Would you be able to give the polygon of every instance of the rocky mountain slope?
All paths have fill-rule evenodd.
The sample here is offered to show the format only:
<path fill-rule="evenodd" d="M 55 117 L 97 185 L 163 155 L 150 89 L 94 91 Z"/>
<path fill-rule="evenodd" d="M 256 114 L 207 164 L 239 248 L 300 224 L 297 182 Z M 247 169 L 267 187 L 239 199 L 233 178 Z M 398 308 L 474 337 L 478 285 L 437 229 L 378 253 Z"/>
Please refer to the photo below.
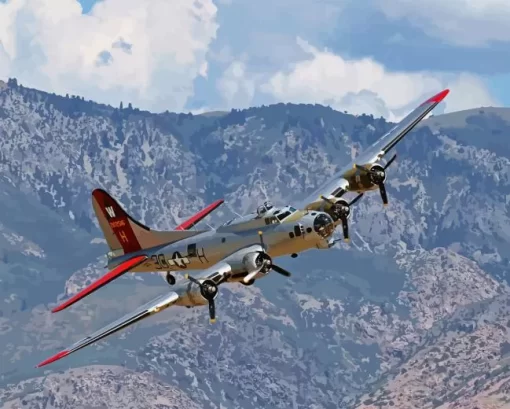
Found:
<path fill-rule="evenodd" d="M 120 405 L 133 397 L 133 407 L 274 408 L 444 408 L 505 407 L 508 384 L 509 233 L 510 153 L 505 138 L 510 128 L 510 110 L 489 108 L 431 117 L 399 145 L 397 164 L 389 173 L 390 206 L 384 210 L 377 193 L 368 194 L 355 207 L 352 224 L 353 243 L 327 251 L 310 251 L 295 259 L 282 259 L 280 264 L 295 273 L 290 280 L 272 274 L 253 287 L 222 286 L 218 300 L 219 323 L 211 327 L 205 310 L 174 308 L 42 370 L 32 368 L 38 361 L 168 289 L 158 275 L 125 276 L 62 313 L 50 314 L 51 306 L 104 272 L 106 246 L 94 222 L 89 191 L 101 186 L 118 198 L 133 216 L 149 226 L 169 229 L 213 199 L 224 197 L 227 204 L 206 222 L 216 226 L 235 212 L 245 213 L 267 198 L 276 203 L 295 203 L 393 125 L 380 118 L 348 115 L 317 105 L 280 104 L 211 116 L 167 113 L 156 115 L 133 108 L 116 109 L 74 97 L 62 97 L 24 88 L 12 80 L 0 87 L 0 346 L 0 407 L 83 408 Z"/>

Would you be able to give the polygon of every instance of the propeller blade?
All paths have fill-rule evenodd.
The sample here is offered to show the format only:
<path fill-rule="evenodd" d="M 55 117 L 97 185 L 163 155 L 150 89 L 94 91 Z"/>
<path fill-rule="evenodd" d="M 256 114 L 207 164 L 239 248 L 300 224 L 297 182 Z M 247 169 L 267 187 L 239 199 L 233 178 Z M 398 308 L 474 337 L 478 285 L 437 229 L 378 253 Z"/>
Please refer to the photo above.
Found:
<path fill-rule="evenodd" d="M 202 286 L 202 284 L 196 279 L 188 274 L 186 274 L 185 278 L 189 279 L 192 282 L 200 286 Z"/>
<path fill-rule="evenodd" d="M 346 218 L 342 219 L 342 227 L 343 231 L 344 239 L 345 242 L 349 242 L 349 233 L 348 222 Z"/>
<path fill-rule="evenodd" d="M 383 203 L 384 206 L 387 206 L 388 204 L 388 199 L 386 191 L 384 184 L 380 184 L 379 187 L 380 193 Z"/>
<path fill-rule="evenodd" d="M 396 159 L 397 155 L 396 153 L 387 163 L 384 167 L 383 169 L 386 170 L 393 162 Z"/>
<path fill-rule="evenodd" d="M 243 282 L 247 284 L 248 283 L 258 274 L 258 271 L 254 271 L 250 273 L 243 278 Z"/>
<path fill-rule="evenodd" d="M 333 205 L 335 204 L 336 203 L 331 200 L 322 195 L 321 194 L 320 198 L 332 205 Z"/>
<path fill-rule="evenodd" d="M 353 199 L 348 205 L 349 207 L 356 203 L 364 194 L 362 193 L 360 194 Z"/>
<path fill-rule="evenodd" d="M 209 307 L 210 323 L 214 323 L 216 320 L 215 307 L 215 303 L 214 299 L 211 299 L 209 302 Z"/>
<path fill-rule="evenodd" d="M 280 274 L 284 276 L 289 277 L 291 276 L 291 273 L 281 267 L 278 266 L 273 264 L 272 267 L 273 270 Z"/>
<path fill-rule="evenodd" d="M 266 250 L 266 248 L 263 238 L 263 232 L 261 231 L 258 232 L 259 235 L 260 243 L 263 249 Z"/>

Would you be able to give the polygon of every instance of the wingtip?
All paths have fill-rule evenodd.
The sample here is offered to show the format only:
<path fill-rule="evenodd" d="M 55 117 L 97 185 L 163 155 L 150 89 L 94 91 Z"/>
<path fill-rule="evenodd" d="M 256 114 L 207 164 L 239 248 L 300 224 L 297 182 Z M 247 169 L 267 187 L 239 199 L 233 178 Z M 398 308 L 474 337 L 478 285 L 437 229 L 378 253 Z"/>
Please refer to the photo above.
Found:
<path fill-rule="evenodd" d="M 63 350 L 49 358 L 36 365 L 36 368 L 39 368 L 54 362 L 65 357 L 65 356 L 69 355 L 70 352 L 67 350 Z"/>
<path fill-rule="evenodd" d="M 424 104 L 431 103 L 439 103 L 449 94 L 450 90 L 448 89 L 444 89 L 444 90 L 438 93 L 430 98 L 426 101 L 425 100 Z"/>
<path fill-rule="evenodd" d="M 74 303 L 72 299 L 72 297 L 61 304 L 55 307 L 51 310 L 52 313 L 56 313 L 65 309 Z"/>

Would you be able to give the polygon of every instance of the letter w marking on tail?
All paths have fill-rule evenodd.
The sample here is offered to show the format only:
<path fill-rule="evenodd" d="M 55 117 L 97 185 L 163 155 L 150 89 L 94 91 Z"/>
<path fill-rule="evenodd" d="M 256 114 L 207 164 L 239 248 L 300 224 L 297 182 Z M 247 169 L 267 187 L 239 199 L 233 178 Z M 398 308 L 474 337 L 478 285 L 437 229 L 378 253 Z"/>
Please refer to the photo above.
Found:
<path fill-rule="evenodd" d="M 110 217 L 110 218 L 114 218 L 115 217 L 115 213 L 113 209 L 113 207 L 109 206 L 105 208 L 105 209 L 107 213 Z"/>

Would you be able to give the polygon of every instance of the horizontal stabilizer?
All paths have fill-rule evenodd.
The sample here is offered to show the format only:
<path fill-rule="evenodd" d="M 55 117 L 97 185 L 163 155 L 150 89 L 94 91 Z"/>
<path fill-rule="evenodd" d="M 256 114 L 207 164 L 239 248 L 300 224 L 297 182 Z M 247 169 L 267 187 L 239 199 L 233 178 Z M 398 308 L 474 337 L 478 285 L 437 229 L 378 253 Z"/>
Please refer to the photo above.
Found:
<path fill-rule="evenodd" d="M 120 276 L 144 262 L 148 257 L 144 255 L 140 255 L 129 259 L 120 264 L 112 270 L 105 274 L 104 276 L 97 280 L 62 304 L 52 310 L 53 313 L 60 311 L 66 308 L 99 289 Z"/>
<path fill-rule="evenodd" d="M 175 230 L 188 230 L 197 224 L 211 213 L 221 205 L 225 202 L 221 199 L 214 202 L 178 226 L 177 226 Z"/>

